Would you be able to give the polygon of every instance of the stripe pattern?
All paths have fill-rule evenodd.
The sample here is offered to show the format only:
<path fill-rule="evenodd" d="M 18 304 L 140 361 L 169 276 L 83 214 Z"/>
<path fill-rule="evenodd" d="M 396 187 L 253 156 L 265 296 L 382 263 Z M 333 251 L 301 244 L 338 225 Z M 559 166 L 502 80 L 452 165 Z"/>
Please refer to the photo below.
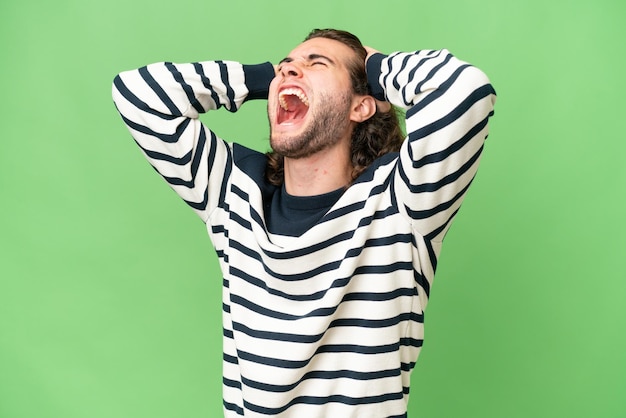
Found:
<path fill-rule="evenodd" d="M 251 151 L 220 139 L 198 119 L 200 113 L 224 107 L 235 112 L 247 99 L 263 97 L 273 74 L 271 65 L 245 66 L 233 62 L 215 61 L 187 64 L 159 63 L 117 75 L 113 84 L 114 101 L 123 119 L 146 158 L 203 220 L 219 257 L 223 276 L 223 404 L 226 417 L 406 417 L 411 373 L 423 344 L 424 315 L 442 241 L 476 173 L 496 95 L 486 76 L 480 70 L 457 59 L 445 50 L 377 55 L 368 61 L 368 75 L 375 91 L 406 111 L 407 138 L 399 154 L 382 158 L 372 169 L 366 171 L 315 226 L 298 237 L 277 236 L 266 229 L 263 211 L 269 189 L 246 164 Z"/>

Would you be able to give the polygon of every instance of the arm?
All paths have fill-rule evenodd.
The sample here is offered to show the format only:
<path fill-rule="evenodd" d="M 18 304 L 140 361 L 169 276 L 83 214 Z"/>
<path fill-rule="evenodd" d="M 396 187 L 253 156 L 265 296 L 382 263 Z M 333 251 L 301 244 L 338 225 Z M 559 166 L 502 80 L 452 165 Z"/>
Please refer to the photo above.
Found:
<path fill-rule="evenodd" d="M 170 185 L 194 210 L 205 223 L 213 210 L 220 204 L 222 186 L 227 180 L 232 159 L 229 145 L 219 138 L 198 120 L 201 113 L 223 107 L 234 113 L 248 99 L 267 98 L 267 91 L 274 74 L 273 66 L 269 63 L 252 66 L 247 66 L 232 62 L 220 61 L 209 61 L 200 63 L 186 64 L 157 63 L 135 70 L 124 72 L 116 76 L 113 82 L 113 99 L 120 114 L 135 140 L 152 166 L 159 172 Z"/>
<path fill-rule="evenodd" d="M 387 56 L 371 50 L 366 64 L 369 81 L 374 97 L 379 100 L 386 100 L 395 105 L 406 110 L 406 123 L 407 137 L 401 149 L 394 181 L 394 191 L 399 210 L 409 218 L 416 231 L 430 240 L 442 241 L 476 173 L 484 141 L 488 134 L 488 120 L 493 114 L 495 92 L 486 76 L 479 69 L 457 59 L 446 50 L 409 53 L 395 53 Z"/>

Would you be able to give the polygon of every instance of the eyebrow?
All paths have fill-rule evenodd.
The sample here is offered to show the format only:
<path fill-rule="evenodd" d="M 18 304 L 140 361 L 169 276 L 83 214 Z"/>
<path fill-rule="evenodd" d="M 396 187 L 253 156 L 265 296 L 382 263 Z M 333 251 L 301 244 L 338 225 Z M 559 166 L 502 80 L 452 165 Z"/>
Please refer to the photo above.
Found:
<path fill-rule="evenodd" d="M 319 59 L 325 60 L 331 64 L 335 65 L 335 62 L 330 58 L 324 55 L 318 54 L 309 54 L 306 58 L 307 61 L 313 61 Z M 278 63 L 280 64 L 292 62 L 294 59 L 291 57 L 287 57 L 283 59 Z"/>

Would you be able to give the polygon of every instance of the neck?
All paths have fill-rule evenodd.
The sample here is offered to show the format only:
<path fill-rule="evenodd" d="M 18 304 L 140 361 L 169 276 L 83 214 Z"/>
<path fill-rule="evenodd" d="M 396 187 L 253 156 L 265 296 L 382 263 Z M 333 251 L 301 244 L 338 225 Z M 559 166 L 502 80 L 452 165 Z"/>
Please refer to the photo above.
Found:
<path fill-rule="evenodd" d="M 348 185 L 352 179 L 352 166 L 350 154 L 350 144 L 343 142 L 348 146 L 338 144 L 338 146 L 325 150 L 319 152 L 309 157 L 294 159 L 285 158 L 284 165 L 285 187 L 288 194 L 295 196 L 312 196 L 327 193 Z"/>

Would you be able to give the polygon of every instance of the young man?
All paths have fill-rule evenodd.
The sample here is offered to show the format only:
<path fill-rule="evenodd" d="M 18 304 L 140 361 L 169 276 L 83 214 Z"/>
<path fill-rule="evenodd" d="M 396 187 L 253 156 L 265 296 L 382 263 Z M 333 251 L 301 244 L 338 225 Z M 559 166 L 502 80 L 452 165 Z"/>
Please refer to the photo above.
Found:
<path fill-rule="evenodd" d="M 483 72 L 442 50 L 385 55 L 363 47 L 355 36 L 338 30 L 315 30 L 279 64 L 244 65 L 232 62 L 212 61 L 189 64 L 159 63 L 118 75 L 114 81 L 114 100 L 128 128 L 152 165 L 205 222 L 223 272 L 223 403 L 225 416 L 342 417 L 406 417 L 411 372 L 423 343 L 423 317 L 442 241 L 475 174 L 495 102 L 495 93 Z M 252 99 L 267 99 L 272 151 L 267 156 L 219 138 L 198 120 L 198 114 L 223 107 L 233 112 Z M 402 140 L 395 113 L 389 103 L 406 110 L 406 140 Z"/>

